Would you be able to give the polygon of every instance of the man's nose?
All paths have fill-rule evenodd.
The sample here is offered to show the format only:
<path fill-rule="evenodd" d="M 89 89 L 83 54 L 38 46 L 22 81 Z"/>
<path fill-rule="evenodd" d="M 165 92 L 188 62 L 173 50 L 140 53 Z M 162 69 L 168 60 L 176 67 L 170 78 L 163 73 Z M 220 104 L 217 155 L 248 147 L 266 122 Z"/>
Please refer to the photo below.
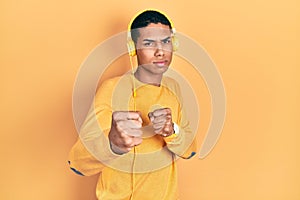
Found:
<path fill-rule="evenodd" d="M 155 57 L 156 56 L 163 56 L 164 55 L 164 51 L 161 43 L 158 42 L 156 45 Z"/>

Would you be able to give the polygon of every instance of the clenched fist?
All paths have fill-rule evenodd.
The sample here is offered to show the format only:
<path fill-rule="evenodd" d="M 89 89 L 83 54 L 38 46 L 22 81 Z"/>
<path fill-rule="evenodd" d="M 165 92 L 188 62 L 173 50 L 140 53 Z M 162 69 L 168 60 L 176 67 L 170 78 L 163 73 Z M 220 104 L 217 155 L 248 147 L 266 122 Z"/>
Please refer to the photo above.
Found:
<path fill-rule="evenodd" d="M 152 112 L 149 113 L 148 116 L 153 125 L 154 131 L 155 133 L 165 137 L 172 135 L 174 132 L 172 119 L 171 110 L 170 108 L 160 108 L 162 109 L 157 109 Z"/>
<path fill-rule="evenodd" d="M 141 135 L 142 137 L 142 130 L 141 132 L 142 123 L 142 119 L 139 112 L 129 111 L 117 111 L 112 113 L 112 122 L 110 131 L 108 136 L 111 146 L 112 151 L 117 154 L 121 154 L 128 153 L 133 147 L 138 145 L 141 144 L 142 140 Z"/>

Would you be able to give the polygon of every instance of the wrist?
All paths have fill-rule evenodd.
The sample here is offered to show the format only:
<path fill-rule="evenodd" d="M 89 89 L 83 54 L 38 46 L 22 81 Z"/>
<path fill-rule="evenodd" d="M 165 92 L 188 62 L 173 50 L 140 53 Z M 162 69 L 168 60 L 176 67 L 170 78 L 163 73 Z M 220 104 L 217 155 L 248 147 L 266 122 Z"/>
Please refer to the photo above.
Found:
<path fill-rule="evenodd" d="M 110 141 L 109 140 L 110 146 L 110 148 L 112 152 L 118 155 L 122 155 L 127 152 L 122 151 L 121 148 L 116 145 Z"/>

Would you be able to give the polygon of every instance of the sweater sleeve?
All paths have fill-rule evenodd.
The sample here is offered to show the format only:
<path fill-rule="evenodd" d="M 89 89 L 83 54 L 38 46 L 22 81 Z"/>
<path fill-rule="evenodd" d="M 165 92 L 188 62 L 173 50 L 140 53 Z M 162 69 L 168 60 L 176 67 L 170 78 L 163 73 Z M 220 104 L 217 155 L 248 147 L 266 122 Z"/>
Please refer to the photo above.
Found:
<path fill-rule="evenodd" d="M 183 105 L 183 101 L 179 86 L 176 81 L 174 85 L 172 90 L 175 92 L 179 103 L 178 113 L 172 113 L 172 115 L 177 114 L 177 121 L 173 121 L 179 126 L 179 133 L 166 137 L 164 139 L 167 145 L 167 148 L 178 156 L 185 159 L 189 159 L 195 155 L 197 150 L 196 137 L 196 131 L 191 130 L 189 120 L 187 119 Z"/>
<path fill-rule="evenodd" d="M 189 125 L 188 121 L 183 120 L 179 125 L 179 133 L 177 134 L 173 134 L 170 136 L 164 138 L 165 141 L 169 150 L 174 153 L 178 156 L 185 159 L 189 159 L 195 155 L 196 153 L 197 147 L 195 135 L 194 135 L 189 127 Z"/>
<path fill-rule="evenodd" d="M 112 152 L 110 146 L 108 138 L 108 134 L 110 129 L 111 121 L 111 113 L 112 113 L 110 104 L 111 90 L 112 85 L 110 81 L 106 81 L 101 85 L 97 91 L 94 101 L 81 128 L 79 133 L 79 137 L 77 141 L 72 148 L 69 154 L 69 164 L 71 169 L 76 173 L 80 175 L 84 175 L 88 176 L 100 173 L 103 168 L 112 161 L 119 158 L 121 156 Z"/>

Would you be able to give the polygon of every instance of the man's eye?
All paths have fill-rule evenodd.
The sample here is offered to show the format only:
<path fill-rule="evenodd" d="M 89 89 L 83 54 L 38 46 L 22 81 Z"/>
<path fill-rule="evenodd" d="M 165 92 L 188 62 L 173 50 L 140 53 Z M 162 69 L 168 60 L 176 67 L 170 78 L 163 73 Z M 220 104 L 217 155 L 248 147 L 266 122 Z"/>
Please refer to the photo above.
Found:
<path fill-rule="evenodd" d="M 170 43 L 172 41 L 169 39 L 167 40 L 163 40 L 163 43 L 166 44 Z"/>
<path fill-rule="evenodd" d="M 153 42 L 148 42 L 143 44 L 146 46 L 153 46 Z"/>

